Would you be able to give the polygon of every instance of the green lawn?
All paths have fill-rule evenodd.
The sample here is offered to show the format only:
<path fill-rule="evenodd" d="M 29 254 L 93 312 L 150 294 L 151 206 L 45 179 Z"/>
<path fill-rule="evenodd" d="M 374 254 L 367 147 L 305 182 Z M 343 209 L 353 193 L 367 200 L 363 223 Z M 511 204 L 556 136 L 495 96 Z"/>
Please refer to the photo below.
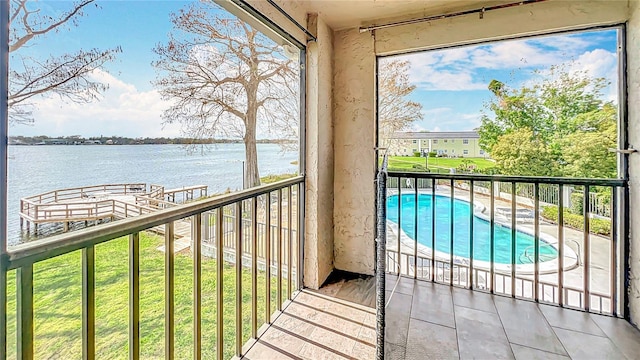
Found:
<path fill-rule="evenodd" d="M 81 359 L 82 336 L 81 253 L 75 252 L 35 264 L 34 270 L 35 358 L 70 359 Z M 98 359 L 128 359 L 128 319 L 129 315 L 128 276 L 128 238 L 121 238 L 96 247 L 96 350 Z M 163 243 L 163 237 L 142 233 L 140 240 L 140 328 L 141 359 L 164 359 L 164 253 L 155 249 Z M 193 262 L 190 254 L 176 254 L 175 262 L 175 359 L 193 358 Z M 216 260 L 202 259 L 202 321 L 203 359 L 215 358 L 216 330 Z M 224 358 L 231 358 L 234 352 L 235 324 L 235 268 L 225 263 L 224 270 Z M 242 309 L 243 343 L 250 338 L 251 324 L 251 272 L 243 269 L 243 305 Z M 9 339 L 15 339 L 15 270 L 9 274 Z M 258 326 L 265 322 L 265 275 L 259 272 L 258 283 Z M 275 311 L 276 285 L 275 278 L 272 278 L 271 309 Z M 15 342 L 8 342 L 10 358 L 15 358 Z M 283 280 L 283 291 L 286 295 L 287 282 Z"/>
<path fill-rule="evenodd" d="M 464 159 L 472 162 L 480 169 L 486 169 L 495 166 L 494 162 L 490 160 L 482 158 L 428 158 L 428 164 L 430 170 L 434 171 L 438 169 L 443 169 L 456 168 Z M 426 166 L 427 158 L 421 157 L 390 156 L 388 164 L 389 170 L 410 171 L 417 171 L 412 167 L 415 165 L 419 165 Z"/>
<path fill-rule="evenodd" d="M 269 175 L 262 177 L 261 178 L 261 183 L 263 184 L 267 184 L 276 182 L 288 179 L 297 176 L 297 174 L 295 173 L 287 173 L 283 174 Z"/>

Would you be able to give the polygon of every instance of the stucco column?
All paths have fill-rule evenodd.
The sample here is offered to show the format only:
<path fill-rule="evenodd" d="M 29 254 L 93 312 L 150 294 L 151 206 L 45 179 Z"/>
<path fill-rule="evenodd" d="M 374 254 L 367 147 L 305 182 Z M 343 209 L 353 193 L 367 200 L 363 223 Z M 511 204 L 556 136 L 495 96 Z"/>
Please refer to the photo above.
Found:
<path fill-rule="evenodd" d="M 306 96 L 307 114 L 306 119 L 306 154 L 305 233 L 304 286 L 318 289 L 333 269 L 333 254 L 334 250 L 333 231 L 333 130 L 332 105 L 332 31 L 316 14 L 310 14 L 307 21 L 308 29 L 317 36 L 317 41 L 308 43 L 307 52 L 306 79 L 307 83 Z"/>
<path fill-rule="evenodd" d="M 375 60 L 373 39 L 370 33 L 361 33 L 356 29 L 334 32 L 334 137 L 335 161 L 334 240 L 335 268 L 362 274 L 373 274 L 374 264 L 375 190 L 374 186 L 375 166 L 376 162 L 374 149 L 375 145 Z"/>
<path fill-rule="evenodd" d="M 629 287 L 628 291 L 631 322 L 637 326 L 640 321 L 640 206 L 640 154 L 636 153 L 629 156 L 629 188 L 630 196 L 629 217 L 630 221 L 629 258 L 630 269 L 629 278 Z M 628 129 L 629 143 L 633 148 L 640 149 L 640 103 L 636 100 L 640 99 L 640 1 L 634 0 L 629 2 L 630 10 L 630 17 L 627 28 L 627 62 L 628 106 Z"/>

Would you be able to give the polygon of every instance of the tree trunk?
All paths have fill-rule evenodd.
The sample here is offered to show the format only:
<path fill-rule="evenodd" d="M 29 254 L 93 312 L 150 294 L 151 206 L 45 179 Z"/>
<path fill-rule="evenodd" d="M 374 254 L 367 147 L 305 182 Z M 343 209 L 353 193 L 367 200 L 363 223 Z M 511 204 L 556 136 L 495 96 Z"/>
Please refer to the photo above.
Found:
<path fill-rule="evenodd" d="M 257 152 L 256 142 L 254 133 L 253 138 L 245 137 L 244 141 L 246 158 L 244 175 L 245 175 L 244 181 L 244 185 L 245 189 L 260 185 L 261 182 L 258 169 Z"/>
<path fill-rule="evenodd" d="M 245 122 L 245 134 L 244 138 L 245 150 L 245 168 L 244 189 L 261 185 L 258 167 L 258 160 L 256 142 L 256 136 L 257 114 L 258 110 L 257 103 L 257 86 L 250 89 L 247 93 L 248 107 Z"/>

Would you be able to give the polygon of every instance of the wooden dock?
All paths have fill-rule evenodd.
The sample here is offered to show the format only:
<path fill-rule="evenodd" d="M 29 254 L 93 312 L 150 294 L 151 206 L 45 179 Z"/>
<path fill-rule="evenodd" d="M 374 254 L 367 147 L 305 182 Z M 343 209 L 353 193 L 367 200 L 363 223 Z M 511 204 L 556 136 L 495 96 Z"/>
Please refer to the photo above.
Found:
<path fill-rule="evenodd" d="M 31 224 L 36 235 L 39 226 L 45 224 L 62 224 L 64 231 L 69 230 L 71 224 L 82 223 L 86 226 L 106 221 L 111 221 L 149 213 L 175 206 L 180 202 L 196 199 L 195 194 L 199 193 L 200 197 L 207 195 L 207 185 L 200 185 L 167 190 L 161 185 L 138 183 L 128 183 L 124 184 L 111 184 L 61 189 L 48 192 L 20 199 L 20 228 L 31 232 Z"/>

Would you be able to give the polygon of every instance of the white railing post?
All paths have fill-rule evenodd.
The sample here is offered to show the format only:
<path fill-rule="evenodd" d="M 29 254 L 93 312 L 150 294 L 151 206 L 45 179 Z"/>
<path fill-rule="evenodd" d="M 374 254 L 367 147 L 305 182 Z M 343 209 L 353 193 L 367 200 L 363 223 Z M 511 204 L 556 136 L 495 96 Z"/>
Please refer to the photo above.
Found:
<path fill-rule="evenodd" d="M 571 200 L 571 194 L 573 191 L 573 187 L 571 186 L 565 186 L 564 185 L 563 190 L 561 195 L 563 199 L 563 203 L 564 203 L 566 208 L 571 208 L 572 205 Z"/>

